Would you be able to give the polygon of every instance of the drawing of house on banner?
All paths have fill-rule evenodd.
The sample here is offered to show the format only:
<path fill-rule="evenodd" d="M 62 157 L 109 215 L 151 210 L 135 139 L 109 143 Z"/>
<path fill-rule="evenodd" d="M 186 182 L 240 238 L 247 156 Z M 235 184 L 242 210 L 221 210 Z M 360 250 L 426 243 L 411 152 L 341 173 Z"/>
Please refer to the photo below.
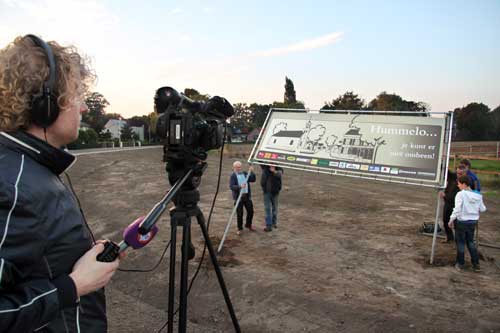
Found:
<path fill-rule="evenodd" d="M 380 146 L 385 144 L 385 141 L 381 138 L 375 138 L 372 143 L 362 139 L 362 135 L 360 132 L 360 128 L 354 125 L 354 120 L 359 116 L 355 116 L 352 120 L 349 126 L 349 130 L 344 135 L 340 141 L 340 144 L 337 144 L 335 148 L 330 151 L 330 156 L 347 160 L 350 160 L 375 163 L 377 151 Z"/>
<path fill-rule="evenodd" d="M 366 141 L 361 139 L 362 135 L 359 128 L 351 128 L 344 134 L 341 147 L 340 152 L 346 158 L 358 160 L 371 160 L 374 154 L 375 144 Z"/>
<path fill-rule="evenodd" d="M 271 136 L 266 146 L 270 149 L 274 149 L 293 152 L 297 150 L 301 138 L 304 132 L 300 130 L 290 130 L 292 131 L 285 130 L 281 130 Z"/>

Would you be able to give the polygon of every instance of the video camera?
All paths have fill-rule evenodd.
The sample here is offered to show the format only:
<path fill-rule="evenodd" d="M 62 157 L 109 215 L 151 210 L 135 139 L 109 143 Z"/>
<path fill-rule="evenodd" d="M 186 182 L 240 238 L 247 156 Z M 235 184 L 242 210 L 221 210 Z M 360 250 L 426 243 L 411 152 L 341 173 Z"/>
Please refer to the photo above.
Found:
<path fill-rule="evenodd" d="M 232 106 L 225 98 L 217 96 L 212 97 L 206 102 L 198 101 L 194 101 L 170 87 L 162 87 L 157 90 L 154 98 L 155 110 L 160 115 L 157 124 L 157 134 L 164 139 L 164 145 L 169 154 L 164 156 L 164 162 L 172 159 L 184 159 L 192 157 L 204 160 L 206 159 L 208 150 L 220 148 L 223 142 L 223 132 L 225 120 L 234 114 L 234 110 Z"/>

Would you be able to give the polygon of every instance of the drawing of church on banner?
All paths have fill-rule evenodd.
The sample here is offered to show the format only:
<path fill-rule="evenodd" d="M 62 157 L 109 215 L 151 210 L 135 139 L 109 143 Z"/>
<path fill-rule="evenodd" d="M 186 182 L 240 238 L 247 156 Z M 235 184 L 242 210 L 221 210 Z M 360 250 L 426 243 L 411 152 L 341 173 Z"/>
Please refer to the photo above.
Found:
<path fill-rule="evenodd" d="M 372 139 L 372 141 L 364 140 L 360 128 L 355 125 L 355 119 L 360 115 L 355 115 L 351 121 L 347 130 L 340 139 L 334 134 L 328 133 L 327 127 L 322 123 L 314 125 L 310 118 L 305 127 L 301 130 L 287 130 L 288 124 L 285 122 L 281 122 L 274 127 L 273 134 L 268 141 L 266 145 L 267 149 L 275 149 L 300 154 L 315 155 L 319 157 L 335 158 L 336 159 L 370 163 L 375 163 L 378 148 L 386 143 L 381 137 Z"/>
<path fill-rule="evenodd" d="M 268 141 L 266 146 L 271 149 L 276 150 L 280 150 L 290 152 L 295 152 L 298 148 L 300 144 L 300 140 L 304 132 L 305 131 L 299 130 L 287 130 L 288 124 L 284 122 L 280 122 L 274 126 L 273 130 L 273 134 Z"/>

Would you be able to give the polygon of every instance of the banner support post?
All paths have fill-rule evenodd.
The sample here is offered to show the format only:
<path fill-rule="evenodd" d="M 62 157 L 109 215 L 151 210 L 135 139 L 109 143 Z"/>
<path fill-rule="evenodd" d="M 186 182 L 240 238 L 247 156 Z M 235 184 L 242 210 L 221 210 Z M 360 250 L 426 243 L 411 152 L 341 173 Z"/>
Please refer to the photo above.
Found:
<path fill-rule="evenodd" d="M 431 253 L 430 260 L 430 265 L 432 265 L 434 260 L 435 248 L 439 219 L 439 214 L 441 206 L 441 199 L 439 194 L 439 190 L 438 188 L 437 199 L 437 205 L 435 219 L 433 236 Z"/>
<path fill-rule="evenodd" d="M 448 178 L 449 158 L 450 157 L 451 145 L 452 132 L 453 124 L 453 112 L 449 112 L 448 115 L 447 124 L 448 134 L 445 138 L 447 146 L 446 154 L 445 169 L 443 172 L 442 178 L 444 179 L 442 186 L 446 186 Z M 437 231 L 439 222 L 439 214 L 441 206 L 440 189 L 441 188 L 437 188 L 438 193 L 437 194 L 437 203 L 434 228 L 432 244 L 430 259 L 430 265 L 432 265 L 434 261 L 435 247 L 437 235 Z"/>

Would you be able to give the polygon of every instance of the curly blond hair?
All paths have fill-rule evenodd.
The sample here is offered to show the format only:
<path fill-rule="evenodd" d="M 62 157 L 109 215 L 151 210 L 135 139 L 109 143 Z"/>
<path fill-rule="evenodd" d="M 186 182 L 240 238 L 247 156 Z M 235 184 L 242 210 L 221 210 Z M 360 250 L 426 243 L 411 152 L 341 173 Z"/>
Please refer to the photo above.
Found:
<path fill-rule="evenodd" d="M 10 132 L 28 129 L 32 124 L 30 114 L 32 97 L 42 91 L 43 83 L 48 79 L 49 71 L 46 55 L 44 50 L 36 45 L 30 38 L 22 37 L 17 37 L 14 41 L 0 51 L 0 130 Z M 70 105 L 74 98 L 82 97 L 88 91 L 89 85 L 95 81 L 95 76 L 89 65 L 88 60 L 79 54 L 74 46 L 64 47 L 53 41 L 48 43 L 52 49 L 56 63 L 56 81 L 54 89 L 58 104 L 61 110 Z"/>

